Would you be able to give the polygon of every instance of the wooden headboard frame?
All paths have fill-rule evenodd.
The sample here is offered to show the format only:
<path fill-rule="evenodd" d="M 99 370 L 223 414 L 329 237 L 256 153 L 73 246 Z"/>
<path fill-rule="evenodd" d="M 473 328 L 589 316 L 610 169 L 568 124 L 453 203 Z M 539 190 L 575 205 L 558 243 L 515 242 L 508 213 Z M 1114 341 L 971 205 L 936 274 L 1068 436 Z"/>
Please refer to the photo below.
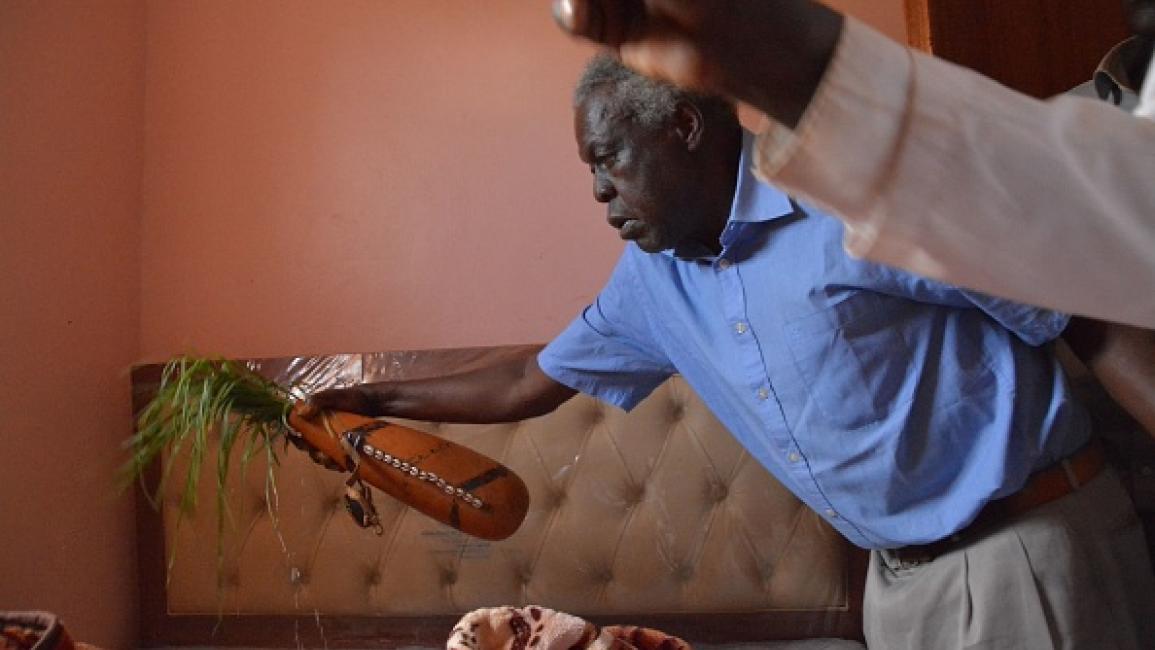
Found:
<path fill-rule="evenodd" d="M 538 604 L 586 617 L 600 625 L 620 623 L 655 627 L 695 642 L 737 642 L 826 637 L 862 640 L 861 606 L 867 554 L 842 541 L 821 519 L 800 505 L 779 486 L 755 462 L 738 457 L 742 454 L 733 439 L 707 443 L 724 450 L 714 454 L 736 469 L 726 475 L 736 481 L 713 490 L 708 499 L 727 500 L 727 490 L 766 491 L 771 500 L 755 495 L 751 502 L 774 501 L 791 513 L 788 525 L 793 528 L 783 537 L 776 536 L 783 526 L 753 522 L 754 529 L 727 505 L 724 512 L 731 528 L 715 523 L 723 531 L 734 529 L 753 539 L 755 547 L 771 546 L 784 538 L 788 556 L 771 558 L 758 566 L 766 571 L 765 582 L 752 598 L 764 598 L 773 605 L 696 613 L 679 604 L 677 613 L 646 611 L 631 613 L 607 604 L 603 611 L 582 612 L 582 596 L 558 596 L 556 605 L 551 587 L 533 587 L 528 576 L 521 590 Z M 184 646 L 311 647 L 354 648 L 419 646 L 442 647 L 450 630 L 462 613 L 477 606 L 517 605 L 526 603 L 488 601 L 463 605 L 456 611 L 378 615 L 377 611 L 357 613 L 312 613 L 305 611 L 254 611 L 226 606 L 226 615 L 201 607 L 199 611 L 185 611 L 169 595 L 183 588 L 178 575 L 166 586 L 167 565 L 170 557 L 165 538 L 174 539 L 171 527 L 166 530 L 165 511 L 156 512 L 138 490 L 138 549 L 141 602 L 141 647 Z M 298 372 L 309 359 L 337 360 L 327 367 L 354 368 L 341 378 L 328 371 L 319 374 L 320 383 L 349 380 L 362 381 L 437 375 L 446 369 L 467 370 L 499 357 L 524 350 L 526 346 L 497 347 L 306 358 L 302 357 L 257 360 L 255 364 L 263 374 L 283 380 L 286 372 Z M 620 418 L 685 418 L 690 400 L 696 400 L 684 385 L 668 387 L 677 395 L 658 398 L 658 393 L 646 401 L 678 399 L 668 409 L 673 415 L 654 415 L 663 411 L 640 407 L 629 416 L 580 396 L 562 409 L 571 409 L 554 423 L 531 421 L 518 431 L 540 442 L 545 440 L 535 426 L 549 425 L 548 435 L 558 435 L 556 427 L 588 412 L 595 420 L 637 422 Z M 514 449 L 482 449 L 524 475 L 533 498 L 545 508 L 552 498 L 548 474 L 538 481 L 532 463 L 520 462 Z M 813 591 L 812 576 L 832 571 L 825 584 L 817 584 L 817 593 L 832 593 L 833 603 L 816 606 L 797 606 L 790 603 L 791 593 L 780 593 L 783 581 L 800 580 Z M 137 367 L 132 374 L 134 407 L 139 410 L 154 394 L 162 366 L 158 364 Z M 687 585 L 688 596 L 676 602 L 712 604 L 713 586 L 695 586 L 698 575 L 679 576 Z M 529 536 L 546 526 L 565 526 L 555 516 L 543 525 L 544 515 L 535 519 L 534 508 L 522 529 Z M 669 443 L 662 442 L 663 461 L 636 451 L 648 469 L 660 468 L 666 456 L 676 456 Z M 741 604 L 748 596 L 725 593 L 718 589 L 718 599 Z M 608 520 L 612 515 L 577 517 L 576 524 Z M 712 584 L 728 585 L 740 581 L 720 574 Z M 812 537 L 792 547 L 790 543 L 798 533 L 795 528 Z M 595 457 L 598 451 L 592 442 L 578 456 Z M 613 480 L 601 479 L 589 484 L 608 490 Z M 446 435 L 472 435 L 455 424 Z M 697 437 L 706 426 L 699 418 L 691 428 Z M 732 570 L 743 560 L 727 559 L 722 568 Z M 485 438 L 465 439 L 465 444 L 485 445 Z M 805 556 L 824 544 L 827 548 L 814 557 Z M 410 517 L 406 526 L 437 525 L 416 522 Z M 651 601 L 654 597 L 640 593 L 636 601 Z M 714 546 L 703 561 L 719 554 Z M 712 539 L 710 543 L 730 545 L 731 541 Z M 629 603 L 629 593 L 613 602 Z M 341 602 L 341 609 L 357 598 L 351 597 Z M 788 568 L 798 554 L 798 569 Z M 744 497 L 730 494 L 730 501 L 742 501 Z M 662 426 L 675 430 L 676 426 L 664 420 Z M 158 473 L 155 467 L 150 479 L 154 485 Z M 604 493 L 588 501 L 606 500 Z M 287 462 L 281 471 L 295 471 Z M 635 565 L 645 563 L 634 560 L 622 564 Z M 574 494 L 568 495 L 568 503 L 574 503 Z M 588 499 L 579 495 L 578 503 Z M 699 414 L 694 418 L 713 417 Z"/>

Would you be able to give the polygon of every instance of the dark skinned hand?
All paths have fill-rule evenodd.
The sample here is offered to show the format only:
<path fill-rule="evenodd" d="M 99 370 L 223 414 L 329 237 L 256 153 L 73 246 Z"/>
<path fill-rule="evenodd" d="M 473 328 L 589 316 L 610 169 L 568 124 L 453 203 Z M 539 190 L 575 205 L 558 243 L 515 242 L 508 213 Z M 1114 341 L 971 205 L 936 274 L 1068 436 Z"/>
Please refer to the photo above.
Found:
<path fill-rule="evenodd" d="M 380 415 L 377 401 L 374 396 L 356 385 L 352 387 L 327 389 L 311 394 L 302 402 L 298 403 L 296 408 L 299 415 L 306 419 L 313 420 L 321 411 L 344 411 L 374 417 Z"/>
<path fill-rule="evenodd" d="M 842 16 L 818 3 L 807 0 L 553 0 L 554 16 L 560 26 L 571 34 L 614 49 L 626 64 L 644 74 L 685 87 L 720 94 L 748 103 L 791 128 L 796 126 L 819 84 L 841 34 Z"/>

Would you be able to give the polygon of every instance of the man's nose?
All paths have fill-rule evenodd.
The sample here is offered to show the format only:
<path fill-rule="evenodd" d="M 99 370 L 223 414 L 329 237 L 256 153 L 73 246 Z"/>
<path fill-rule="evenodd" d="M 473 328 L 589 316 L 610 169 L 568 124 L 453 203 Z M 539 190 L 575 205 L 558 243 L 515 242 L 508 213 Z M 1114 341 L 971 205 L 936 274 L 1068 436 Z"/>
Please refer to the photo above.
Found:
<path fill-rule="evenodd" d="M 595 178 L 594 183 L 594 197 L 597 202 L 602 203 L 607 203 L 616 196 L 616 191 L 612 184 L 601 178 Z"/>

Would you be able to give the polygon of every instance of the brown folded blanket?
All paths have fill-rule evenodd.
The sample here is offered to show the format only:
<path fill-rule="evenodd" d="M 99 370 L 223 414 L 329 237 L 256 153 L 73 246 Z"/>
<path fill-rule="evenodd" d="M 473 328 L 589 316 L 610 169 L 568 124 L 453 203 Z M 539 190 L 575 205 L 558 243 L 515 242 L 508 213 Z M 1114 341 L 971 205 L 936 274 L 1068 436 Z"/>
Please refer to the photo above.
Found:
<path fill-rule="evenodd" d="M 446 646 L 447 650 L 689 650 L 691 646 L 681 639 L 650 628 L 631 626 L 608 626 L 601 629 L 579 617 L 542 607 L 529 606 L 525 607 L 503 607 L 479 609 L 465 615 L 454 627 Z"/>

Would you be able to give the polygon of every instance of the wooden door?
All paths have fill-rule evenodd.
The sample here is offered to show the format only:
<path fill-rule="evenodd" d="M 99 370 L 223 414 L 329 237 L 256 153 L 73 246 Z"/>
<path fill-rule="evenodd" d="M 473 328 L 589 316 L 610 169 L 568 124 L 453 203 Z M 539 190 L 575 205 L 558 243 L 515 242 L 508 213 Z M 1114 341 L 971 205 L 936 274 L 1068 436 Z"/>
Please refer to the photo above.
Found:
<path fill-rule="evenodd" d="M 1128 36 L 1121 0 L 905 0 L 910 45 L 976 70 L 1013 88 L 1037 97 L 1046 97 L 1063 92 L 1089 79 L 1104 54 L 1114 45 Z"/>

